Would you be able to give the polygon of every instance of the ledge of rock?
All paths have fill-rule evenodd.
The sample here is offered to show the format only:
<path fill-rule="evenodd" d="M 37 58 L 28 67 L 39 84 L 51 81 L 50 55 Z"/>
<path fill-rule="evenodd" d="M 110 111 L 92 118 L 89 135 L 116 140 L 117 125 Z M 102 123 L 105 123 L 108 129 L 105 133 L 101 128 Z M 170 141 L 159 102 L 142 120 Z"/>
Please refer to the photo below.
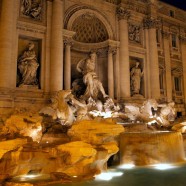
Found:
<path fill-rule="evenodd" d="M 2 129 L 2 135 L 6 135 L 5 134 L 11 138 L 13 138 L 18 134 L 22 136 L 28 136 L 32 138 L 34 142 L 35 141 L 39 141 L 41 139 L 42 135 L 42 117 L 38 115 L 31 115 L 28 113 L 24 113 L 26 114 L 17 114 L 13 115 L 5 121 L 5 124 Z"/>
<path fill-rule="evenodd" d="M 83 141 L 90 144 L 95 145 L 101 145 L 110 142 L 116 142 L 118 141 L 117 137 L 118 137 L 120 133 L 124 132 L 124 127 L 121 125 L 119 125 L 111 119 L 99 119 L 101 120 L 96 119 L 94 120 L 86 120 L 78 121 L 74 123 L 71 129 L 69 129 L 68 134 L 70 137 L 72 141 Z"/>

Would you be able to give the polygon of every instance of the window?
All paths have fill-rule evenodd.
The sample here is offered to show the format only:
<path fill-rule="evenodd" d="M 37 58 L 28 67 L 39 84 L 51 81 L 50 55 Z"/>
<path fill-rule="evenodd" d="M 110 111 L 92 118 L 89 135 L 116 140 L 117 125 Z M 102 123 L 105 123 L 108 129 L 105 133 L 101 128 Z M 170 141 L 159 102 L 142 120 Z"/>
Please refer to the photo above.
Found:
<path fill-rule="evenodd" d="M 169 13 L 170 17 L 173 17 L 174 19 L 175 15 L 175 14 L 173 10 L 170 10 Z"/>
<path fill-rule="evenodd" d="M 159 30 L 156 30 L 156 39 L 157 43 L 160 43 Z"/>
<path fill-rule="evenodd" d="M 174 84 L 175 88 L 175 91 L 181 91 L 181 78 L 179 77 L 174 77 L 174 82 L 175 86 Z"/>
<path fill-rule="evenodd" d="M 176 34 L 172 34 L 172 47 L 177 48 L 177 47 Z"/>
<path fill-rule="evenodd" d="M 160 84 L 160 88 L 161 90 L 164 89 L 164 85 L 163 87 L 164 84 L 164 80 L 163 82 L 164 77 L 163 79 L 163 73 L 160 73 L 159 78 Z"/>

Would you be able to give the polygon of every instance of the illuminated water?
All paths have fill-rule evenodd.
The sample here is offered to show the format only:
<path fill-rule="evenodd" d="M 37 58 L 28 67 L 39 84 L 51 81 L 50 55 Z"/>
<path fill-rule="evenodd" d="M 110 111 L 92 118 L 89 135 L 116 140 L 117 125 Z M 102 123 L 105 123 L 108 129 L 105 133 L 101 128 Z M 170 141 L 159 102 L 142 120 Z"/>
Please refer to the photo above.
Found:
<path fill-rule="evenodd" d="M 107 172 L 100 175 L 94 180 L 81 182 L 68 183 L 64 184 L 58 182 L 56 183 L 42 183 L 43 186 L 185 186 L 186 184 L 186 163 L 182 164 L 159 164 L 155 166 L 141 167 L 133 167 L 128 165 L 128 169 L 119 167 L 115 168 L 110 168 Z M 27 181 L 25 180 L 21 180 L 24 182 L 29 182 L 38 184 L 45 180 L 46 181 L 47 180 L 45 176 L 44 176 L 40 179 L 35 179 L 30 177 Z"/>
<path fill-rule="evenodd" d="M 103 181 L 105 180 L 97 180 L 89 181 L 81 183 L 55 184 L 51 184 L 47 186 L 185 186 L 186 184 L 186 164 L 184 165 L 169 167 L 170 169 L 163 170 L 155 169 L 151 167 L 146 168 L 142 167 L 135 168 L 129 169 L 120 169 L 120 168 L 112 170 L 110 171 L 117 173 L 111 180 Z M 119 176 L 122 172 L 124 174 L 120 176 Z"/>
<path fill-rule="evenodd" d="M 161 132 L 155 131 L 157 132 L 125 132 L 120 135 L 120 161 L 122 164 L 127 163 L 133 163 L 136 165 L 141 165 L 141 166 L 154 164 L 161 163 L 175 163 L 179 162 L 184 161 L 185 153 L 184 155 L 183 141 L 182 134 L 179 132 Z"/>

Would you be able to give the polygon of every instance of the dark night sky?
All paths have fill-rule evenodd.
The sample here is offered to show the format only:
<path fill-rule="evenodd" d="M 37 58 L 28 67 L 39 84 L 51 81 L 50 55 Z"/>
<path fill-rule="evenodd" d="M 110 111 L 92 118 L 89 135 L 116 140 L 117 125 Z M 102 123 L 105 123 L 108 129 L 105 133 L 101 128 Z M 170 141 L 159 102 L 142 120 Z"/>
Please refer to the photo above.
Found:
<path fill-rule="evenodd" d="M 186 11 L 186 0 L 161 0 L 161 1 L 169 4 L 177 7 Z"/>

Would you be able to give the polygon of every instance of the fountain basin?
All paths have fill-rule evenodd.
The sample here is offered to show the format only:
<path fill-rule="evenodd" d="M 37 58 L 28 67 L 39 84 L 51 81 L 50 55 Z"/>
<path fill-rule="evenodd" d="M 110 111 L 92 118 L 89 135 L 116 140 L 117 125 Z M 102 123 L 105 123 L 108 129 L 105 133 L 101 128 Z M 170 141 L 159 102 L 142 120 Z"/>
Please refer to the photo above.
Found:
<path fill-rule="evenodd" d="M 120 163 L 121 165 L 126 164 L 132 164 L 140 166 L 150 165 L 160 163 L 172 163 L 183 162 L 185 157 L 184 152 L 183 140 L 182 135 L 180 132 L 170 132 L 166 131 L 160 132 L 155 131 L 157 132 L 129 132 L 121 133 L 120 136 Z"/>

